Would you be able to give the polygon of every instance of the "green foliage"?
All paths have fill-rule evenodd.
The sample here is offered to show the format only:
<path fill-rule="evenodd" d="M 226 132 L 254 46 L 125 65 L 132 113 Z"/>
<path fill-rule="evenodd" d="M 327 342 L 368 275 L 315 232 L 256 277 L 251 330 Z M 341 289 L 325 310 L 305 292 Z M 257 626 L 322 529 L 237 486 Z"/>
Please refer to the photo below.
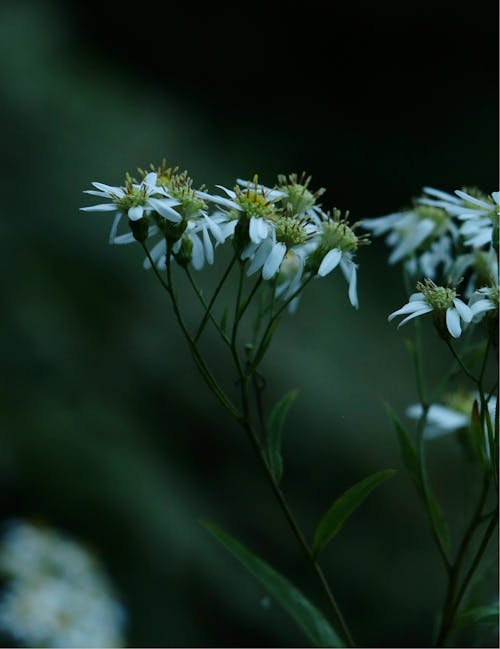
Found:
<path fill-rule="evenodd" d="M 396 471 L 392 469 L 387 469 L 371 475 L 357 483 L 342 494 L 333 504 L 323 517 L 317 527 L 314 538 L 313 551 L 317 556 L 337 534 L 340 530 L 345 522 L 350 516 L 364 501 L 375 488 L 394 475 Z"/>
<path fill-rule="evenodd" d="M 268 459 L 270 468 L 277 483 L 279 483 L 281 479 L 283 471 L 283 463 L 281 451 L 282 437 L 282 432 L 287 414 L 298 395 L 298 390 L 294 389 L 286 394 L 277 402 L 269 416 L 268 425 L 268 432 L 269 436 L 268 443 Z"/>
<path fill-rule="evenodd" d="M 202 524 L 220 543 L 244 565 L 251 574 L 259 580 L 268 591 L 283 607 L 301 628 L 315 647 L 340 647 L 344 646 L 338 635 L 316 607 L 292 584 L 264 561 L 251 552 L 213 522 L 202 520 Z"/>

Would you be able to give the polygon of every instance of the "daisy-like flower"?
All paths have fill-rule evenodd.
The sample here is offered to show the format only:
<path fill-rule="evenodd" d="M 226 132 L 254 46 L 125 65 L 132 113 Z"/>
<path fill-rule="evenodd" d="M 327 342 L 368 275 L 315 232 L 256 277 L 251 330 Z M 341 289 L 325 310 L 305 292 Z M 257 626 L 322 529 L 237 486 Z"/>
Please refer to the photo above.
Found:
<path fill-rule="evenodd" d="M 468 429 L 471 423 L 471 415 L 474 401 L 479 401 L 479 395 L 473 392 L 464 393 L 460 392 L 449 394 L 443 399 L 443 403 L 436 403 L 431 405 L 428 410 L 424 430 L 424 436 L 428 439 L 433 439 Z M 406 415 L 412 419 L 419 419 L 423 413 L 423 409 L 421 404 L 411 404 L 406 411 Z M 494 421 L 496 405 L 496 397 L 492 396 L 488 402 L 488 408 L 490 416 Z M 485 429 L 485 438 L 487 441 L 487 432 Z"/>
<path fill-rule="evenodd" d="M 316 229 L 314 224 L 310 223 L 304 215 L 294 213 L 289 209 L 277 204 L 288 196 L 285 192 L 277 189 L 270 189 L 259 183 L 256 175 L 252 182 L 247 182 L 245 190 L 238 185 L 232 190 L 218 185 L 229 197 L 214 196 L 198 191 L 199 196 L 225 208 L 229 220 L 236 222 L 234 230 L 235 244 L 239 250 L 241 259 L 248 261 L 247 275 L 251 275 L 260 270 L 264 279 L 269 280 L 277 274 L 286 254 L 291 251 L 302 257 L 301 247 L 305 245 Z"/>
<path fill-rule="evenodd" d="M 422 204 L 421 200 L 416 200 L 412 209 L 393 213 L 385 216 L 363 220 L 361 225 L 375 236 L 385 235 L 385 242 L 392 249 L 387 262 L 392 265 L 404 261 L 408 266 L 409 271 L 419 272 L 430 277 L 435 276 L 437 266 L 441 264 L 446 267 L 452 262 L 449 253 L 451 245 L 457 234 L 457 229 L 450 215 L 440 206 Z"/>
<path fill-rule="evenodd" d="M 431 198 L 423 198 L 419 200 L 420 203 L 444 209 L 449 214 L 464 222 L 459 229 L 466 245 L 479 248 L 492 243 L 495 229 L 498 231 L 500 192 L 492 192 L 488 197 L 476 189 L 467 191 L 461 190 L 455 190 L 455 196 L 427 186 L 424 190 Z"/>
<path fill-rule="evenodd" d="M 498 286 L 487 287 L 483 287 L 475 291 L 469 301 L 469 306 L 473 315 L 473 322 L 476 322 L 482 319 L 487 312 L 495 311 L 498 318 L 499 302 L 499 287 Z"/>
<path fill-rule="evenodd" d="M 355 231 L 361 223 L 348 224 L 348 211 L 343 218 L 339 209 L 334 209 L 331 215 L 325 213 L 315 216 L 315 223 L 317 230 L 312 240 L 314 244 L 314 249 L 309 255 L 307 261 L 307 269 L 321 277 L 327 276 L 339 265 L 349 286 L 348 293 L 350 302 L 354 307 L 358 308 L 357 283 L 357 266 L 354 261 L 354 255 L 360 245 L 369 244 L 368 235 L 358 236 Z"/>
<path fill-rule="evenodd" d="M 15 640 L 16 646 L 71 647 L 123 647 L 126 618 L 125 610 L 117 599 L 109 579 L 102 566 L 94 556 L 76 541 L 50 527 L 41 527 L 22 520 L 9 520 L 0 543 L 0 571 L 3 581 L 3 589 L 0 595 L 0 632 Z"/>
<path fill-rule="evenodd" d="M 178 213 L 173 208 L 180 203 L 173 197 L 165 197 L 161 200 L 156 200 L 155 207 L 151 203 L 154 195 L 158 194 L 157 184 L 157 176 L 156 172 L 149 172 L 140 183 L 134 182 L 132 178 L 127 174 L 124 185 L 119 187 L 107 185 L 99 182 L 92 182 L 95 190 L 84 190 L 85 193 L 107 199 L 110 202 L 79 208 L 83 211 L 92 212 L 116 212 L 109 238 L 110 243 L 115 243 L 119 224 L 123 216 L 127 216 L 131 223 L 140 221 L 154 210 L 162 217 L 169 220 L 178 222 L 181 220 Z M 145 239 L 149 233 L 146 225 Z M 123 239 L 117 243 L 124 243 L 129 241 Z M 130 240 L 134 240 L 133 235 Z"/>
<path fill-rule="evenodd" d="M 407 316 L 399 323 L 398 328 L 405 324 L 414 318 L 432 312 L 435 325 L 442 337 L 449 340 L 449 335 L 455 338 L 460 337 L 462 330 L 461 322 L 470 323 L 473 316 L 471 309 L 461 300 L 457 296 L 455 289 L 438 286 L 429 278 L 417 284 L 418 292 L 411 294 L 408 303 L 388 316 L 388 322 L 400 315 Z"/>

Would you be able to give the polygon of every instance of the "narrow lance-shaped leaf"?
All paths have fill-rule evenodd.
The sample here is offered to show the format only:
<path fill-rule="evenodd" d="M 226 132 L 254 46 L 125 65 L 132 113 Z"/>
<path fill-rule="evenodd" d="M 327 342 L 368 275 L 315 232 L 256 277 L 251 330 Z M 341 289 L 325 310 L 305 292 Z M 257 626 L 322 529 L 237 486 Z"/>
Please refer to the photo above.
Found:
<path fill-rule="evenodd" d="M 294 389 L 290 391 L 276 403 L 269 417 L 268 424 L 268 457 L 271 470 L 278 484 L 283 472 L 283 464 L 281 450 L 282 433 L 286 417 L 289 410 L 298 395 L 298 391 Z"/>
<path fill-rule="evenodd" d="M 463 627 L 475 624 L 483 624 L 495 626 L 497 627 L 500 621 L 499 616 L 499 607 L 497 603 L 492 605 L 484 606 L 479 606 L 465 610 L 456 617 L 453 627 L 454 632 L 455 631 Z"/>
<path fill-rule="evenodd" d="M 385 409 L 395 428 L 397 434 L 400 450 L 402 460 L 410 476 L 421 493 L 421 486 L 420 475 L 418 465 L 418 459 L 416 451 L 409 434 L 399 419 L 392 407 L 387 403 L 385 403 Z"/>
<path fill-rule="evenodd" d="M 394 475 L 396 471 L 392 469 L 387 469 L 371 475 L 356 484 L 342 494 L 333 504 L 323 517 L 318 526 L 315 533 L 313 548 L 313 552 L 317 556 L 333 538 L 337 535 L 344 523 L 349 517 L 364 501 L 373 490 L 378 486 Z"/>
<path fill-rule="evenodd" d="M 317 608 L 294 586 L 285 578 L 265 562 L 246 548 L 213 522 L 202 520 L 202 524 L 222 545 L 242 563 L 253 576 L 259 580 L 273 598 L 277 600 L 302 629 L 314 646 L 319 647 L 331 647 L 335 648 L 345 646 L 339 636 Z"/>
<path fill-rule="evenodd" d="M 440 540 L 441 546 L 448 556 L 451 544 L 449 530 L 446 521 L 439 505 L 428 483 L 424 486 L 422 482 L 422 475 L 417 452 L 409 434 L 390 405 L 385 403 L 386 411 L 394 425 L 398 438 L 402 460 L 406 467 L 410 476 L 414 482 L 421 499 L 427 502 L 428 513 L 432 520 L 433 529 Z"/>

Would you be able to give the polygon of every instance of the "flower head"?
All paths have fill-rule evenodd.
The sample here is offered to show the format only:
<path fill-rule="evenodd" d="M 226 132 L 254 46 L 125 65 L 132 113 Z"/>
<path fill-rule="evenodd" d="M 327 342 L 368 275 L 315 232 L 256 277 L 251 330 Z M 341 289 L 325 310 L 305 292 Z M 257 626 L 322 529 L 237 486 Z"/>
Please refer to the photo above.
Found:
<path fill-rule="evenodd" d="M 400 315 L 407 316 L 399 323 L 398 328 L 414 318 L 432 312 L 435 324 L 441 336 L 448 340 L 450 335 L 457 339 L 462 333 L 461 321 L 467 323 L 471 322 L 473 314 L 470 308 L 461 300 L 457 296 L 456 290 L 449 287 L 437 286 L 430 278 L 417 283 L 418 292 L 411 294 L 408 303 L 388 316 L 389 321 Z"/>
<path fill-rule="evenodd" d="M 424 436 L 429 439 L 433 439 L 460 431 L 469 428 L 471 421 L 471 414 L 473 410 L 474 401 L 479 401 L 479 395 L 473 392 L 465 392 L 459 391 L 445 395 L 442 403 L 431 404 L 428 410 L 424 430 Z M 412 404 L 406 409 L 406 414 L 409 418 L 418 419 L 423 415 L 423 409 L 421 404 Z M 496 397 L 492 396 L 488 403 L 489 416 L 493 419 L 495 414 L 496 404 Z"/>
<path fill-rule="evenodd" d="M 0 572 L 6 583 L 0 598 L 0 631 L 25 646 L 64 647 L 124 647 L 125 611 L 116 598 L 108 578 L 97 559 L 79 544 L 53 528 L 36 526 L 21 520 L 10 520 L 7 526 L 0 544 Z"/>
<path fill-rule="evenodd" d="M 450 252 L 451 242 L 455 239 L 457 230 L 450 215 L 440 206 L 427 204 L 424 199 L 416 199 L 411 209 L 375 218 L 362 220 L 362 224 L 364 228 L 372 232 L 374 236 L 386 235 L 386 242 L 392 249 L 388 260 L 391 265 L 403 261 L 412 273 L 435 277 L 437 267 L 442 264 L 446 269 L 451 262 Z"/>
<path fill-rule="evenodd" d="M 322 213 L 315 216 L 316 232 L 313 238 L 314 249 L 310 253 L 307 260 L 307 267 L 309 271 L 321 277 L 328 275 L 339 265 L 349 285 L 349 298 L 353 306 L 357 307 L 358 303 L 357 292 L 357 267 L 354 261 L 354 255 L 360 245 L 369 244 L 368 235 L 357 235 L 355 231 L 359 227 L 360 223 L 349 224 L 348 220 L 349 212 L 343 217 L 340 210 L 334 209 L 331 214 Z"/>

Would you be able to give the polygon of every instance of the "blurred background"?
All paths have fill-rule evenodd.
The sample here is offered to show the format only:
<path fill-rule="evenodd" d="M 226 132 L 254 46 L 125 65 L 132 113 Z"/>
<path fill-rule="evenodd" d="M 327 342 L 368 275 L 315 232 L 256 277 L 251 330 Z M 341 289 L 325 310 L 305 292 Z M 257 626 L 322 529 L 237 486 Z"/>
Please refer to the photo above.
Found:
<path fill-rule="evenodd" d="M 108 247 L 110 217 L 78 211 L 90 202 L 82 192 L 93 181 L 121 185 L 125 172 L 166 160 L 189 170 L 197 184 L 233 186 L 235 178 L 258 174 L 265 184 L 274 184 L 277 173 L 308 172 L 314 188 L 325 187 L 324 205 L 349 210 L 354 221 L 404 208 L 425 184 L 449 191 L 474 184 L 489 193 L 498 186 L 497 17 L 490 2 L 382 2 L 291 5 L 255 3 L 232 6 L 178 3 L 126 7 L 122 3 L 4 0 L 0 6 L 0 103 L 3 177 L 1 270 L 0 515 L 40 519 L 75 536 L 101 556 L 128 612 L 127 646 L 303 646 L 307 639 L 275 602 L 263 607 L 264 590 L 199 525 L 200 516 L 213 519 L 289 577 L 322 608 L 326 606 L 245 439 L 200 380 L 164 296 L 151 273 L 144 271 L 139 247 Z M 284 319 L 263 367 L 269 405 L 292 387 L 300 390 L 285 432 L 285 492 L 309 536 L 322 514 L 342 491 L 371 472 L 393 466 L 399 474 L 373 494 L 325 553 L 323 564 L 359 646 L 429 646 L 436 611 L 444 595 L 445 580 L 423 511 L 402 465 L 394 432 L 382 406 L 387 400 L 403 418 L 405 406 L 417 399 L 413 375 L 403 340 L 407 333 L 386 322 L 387 315 L 406 301 L 399 270 L 387 267 L 384 242 L 379 239 L 358 254 L 360 310 L 351 308 L 340 272 L 310 286 L 296 314 Z M 441 439 L 432 446 L 430 471 L 452 526 L 458 525 L 469 472 L 454 439 Z M 425 329 L 428 376 L 438 376 L 449 360 L 430 329 Z M 235 382 L 231 362 L 213 351 L 216 339 L 208 331 L 203 343 L 225 385 Z M 196 301 L 185 299 L 189 322 L 196 320 Z"/>

